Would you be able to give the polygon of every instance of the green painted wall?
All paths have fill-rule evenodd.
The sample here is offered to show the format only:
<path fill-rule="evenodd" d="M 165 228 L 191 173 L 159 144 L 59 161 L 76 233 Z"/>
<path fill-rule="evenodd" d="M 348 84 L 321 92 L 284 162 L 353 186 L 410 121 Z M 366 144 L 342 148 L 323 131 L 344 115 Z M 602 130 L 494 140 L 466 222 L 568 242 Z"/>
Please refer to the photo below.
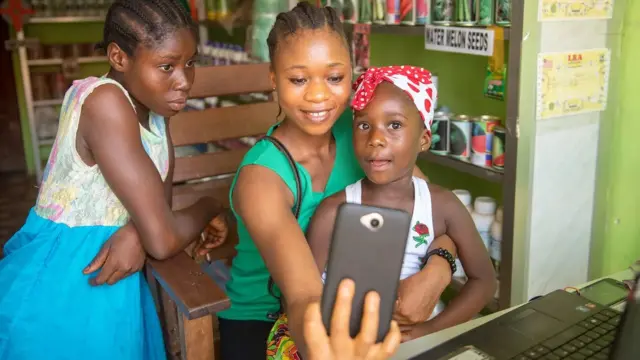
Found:
<path fill-rule="evenodd" d="M 506 112 L 506 102 L 487 98 L 483 96 L 484 77 L 488 61 L 487 57 L 424 50 L 424 36 L 406 36 L 382 34 L 372 34 L 370 40 L 370 66 L 398 65 L 411 65 L 424 67 L 438 76 L 438 91 L 439 95 L 438 106 L 446 105 L 455 113 L 462 113 L 474 116 L 486 114 L 494 115 L 504 119 Z M 469 190 L 474 197 L 486 195 L 494 197 L 500 202 L 502 198 L 501 186 L 473 176 L 443 166 L 421 161 L 420 166 L 433 182 L 447 187 L 451 189 L 462 188 Z M 504 53 L 508 53 L 507 45 Z"/>
<path fill-rule="evenodd" d="M 640 132 L 640 122 L 637 117 L 640 112 L 640 69 L 637 64 L 640 54 L 640 2 L 636 0 L 619 0 L 626 5 L 616 4 L 625 11 L 617 11 L 619 19 L 614 19 L 609 31 L 614 37 L 611 42 L 612 55 L 613 60 L 608 108 L 603 117 L 599 145 L 599 157 L 597 173 L 596 205 L 594 212 L 590 273 L 590 277 L 600 277 L 626 268 L 634 261 L 640 259 L 640 192 L 637 187 L 640 179 L 640 146 L 636 138 Z"/>

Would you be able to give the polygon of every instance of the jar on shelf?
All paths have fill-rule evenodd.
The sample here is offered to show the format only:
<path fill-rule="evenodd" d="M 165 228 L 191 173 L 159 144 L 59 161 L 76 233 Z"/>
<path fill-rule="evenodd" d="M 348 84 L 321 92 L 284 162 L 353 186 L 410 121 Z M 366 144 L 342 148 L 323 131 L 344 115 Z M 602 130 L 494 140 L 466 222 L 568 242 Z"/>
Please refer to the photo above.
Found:
<path fill-rule="evenodd" d="M 490 251 L 489 251 L 491 259 L 493 263 L 497 273 L 499 273 L 501 258 L 502 236 L 503 207 L 499 207 L 496 212 L 494 221 L 491 226 L 490 232 L 491 240 Z"/>
<path fill-rule="evenodd" d="M 490 197 L 483 196 L 475 199 L 472 215 L 473 220 L 487 250 L 489 250 L 491 242 L 490 231 L 492 223 L 494 222 L 496 209 L 496 200 Z"/>

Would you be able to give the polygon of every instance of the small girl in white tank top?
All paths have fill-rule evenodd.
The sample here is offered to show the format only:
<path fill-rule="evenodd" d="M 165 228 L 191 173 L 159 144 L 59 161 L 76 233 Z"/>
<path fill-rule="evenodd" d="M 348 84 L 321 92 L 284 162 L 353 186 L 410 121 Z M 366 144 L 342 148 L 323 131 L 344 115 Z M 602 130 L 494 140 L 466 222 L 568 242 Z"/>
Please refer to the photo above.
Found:
<path fill-rule="evenodd" d="M 433 258 L 450 263 L 452 274 L 456 266 L 447 257 L 448 249 L 440 247 L 449 237 L 455 246 L 454 256 L 458 255 L 469 278 L 460 295 L 453 299 L 442 313 L 427 321 L 428 316 L 417 322 L 401 322 L 404 341 L 468 321 L 489 302 L 495 292 L 495 274 L 486 249 L 467 210 L 451 192 L 412 174 L 419 153 L 428 149 L 431 142 L 430 126 L 433 118 L 436 90 L 431 81 L 431 74 L 426 70 L 410 66 L 391 66 L 369 69 L 358 79 L 352 106 L 354 110 L 354 145 L 356 158 L 367 176 L 325 200 L 319 206 L 309 226 L 307 236 L 318 267 L 323 278 L 337 209 L 344 202 L 401 209 L 411 214 L 411 227 L 407 241 L 400 279 L 399 301 L 414 294 L 403 294 L 402 282 L 424 279 L 426 296 L 438 300 L 444 287 L 433 287 L 426 265 Z M 431 309 L 417 308 L 411 311 L 430 314 Z M 400 316 L 393 315 L 395 319 L 407 319 Z"/>

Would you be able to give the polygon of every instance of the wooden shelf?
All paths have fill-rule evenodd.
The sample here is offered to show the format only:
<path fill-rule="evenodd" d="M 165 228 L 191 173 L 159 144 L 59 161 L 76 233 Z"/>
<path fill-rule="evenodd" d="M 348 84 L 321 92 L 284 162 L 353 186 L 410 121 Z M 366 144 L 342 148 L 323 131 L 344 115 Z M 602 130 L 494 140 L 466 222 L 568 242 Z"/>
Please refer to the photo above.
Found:
<path fill-rule="evenodd" d="M 28 66 L 45 66 L 62 65 L 65 59 L 35 59 L 33 60 L 28 60 Z M 95 56 L 91 57 L 80 57 L 76 59 L 79 64 L 104 63 L 108 61 L 107 57 L 101 56 Z"/>
<path fill-rule="evenodd" d="M 63 101 L 63 99 L 52 99 L 48 100 L 37 100 L 33 101 L 33 106 L 36 107 L 54 106 L 58 105 L 62 105 Z"/>
<path fill-rule="evenodd" d="M 28 20 L 28 24 L 38 24 L 61 23 L 72 23 L 95 22 L 103 22 L 105 18 L 102 16 L 67 16 L 65 17 L 33 17 Z"/>
<path fill-rule="evenodd" d="M 443 166 L 452 168 L 495 183 L 502 183 L 503 179 L 503 173 L 496 171 L 496 170 L 480 167 L 468 162 L 461 161 L 447 156 L 436 155 L 428 151 L 420 153 L 419 159 L 423 159 Z"/>
<path fill-rule="evenodd" d="M 38 141 L 40 147 L 52 146 L 54 144 L 55 140 L 55 138 L 52 138 L 48 139 L 43 139 Z"/>
<path fill-rule="evenodd" d="M 461 291 L 462 287 L 466 284 L 466 280 L 461 278 L 455 277 L 453 277 L 451 282 L 449 286 L 451 289 L 457 293 Z M 490 312 L 495 312 L 499 311 L 498 299 L 494 298 L 489 303 L 485 308 L 487 310 L 492 311 Z"/>

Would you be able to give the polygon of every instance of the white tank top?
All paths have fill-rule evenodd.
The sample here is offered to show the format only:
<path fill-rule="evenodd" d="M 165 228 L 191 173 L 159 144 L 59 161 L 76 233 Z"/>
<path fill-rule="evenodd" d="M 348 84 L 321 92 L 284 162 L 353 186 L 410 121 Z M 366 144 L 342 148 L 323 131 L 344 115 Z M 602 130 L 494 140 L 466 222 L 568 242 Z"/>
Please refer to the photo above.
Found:
<path fill-rule="evenodd" d="M 434 238 L 432 207 L 430 192 L 426 181 L 417 177 L 412 178 L 414 189 L 414 204 L 410 230 L 406 246 L 400 278 L 402 280 L 421 271 L 421 265 L 429 247 Z M 361 179 L 359 181 L 346 187 L 345 192 L 347 203 L 361 204 L 362 192 Z M 326 276 L 326 270 L 322 275 L 323 283 Z"/>

